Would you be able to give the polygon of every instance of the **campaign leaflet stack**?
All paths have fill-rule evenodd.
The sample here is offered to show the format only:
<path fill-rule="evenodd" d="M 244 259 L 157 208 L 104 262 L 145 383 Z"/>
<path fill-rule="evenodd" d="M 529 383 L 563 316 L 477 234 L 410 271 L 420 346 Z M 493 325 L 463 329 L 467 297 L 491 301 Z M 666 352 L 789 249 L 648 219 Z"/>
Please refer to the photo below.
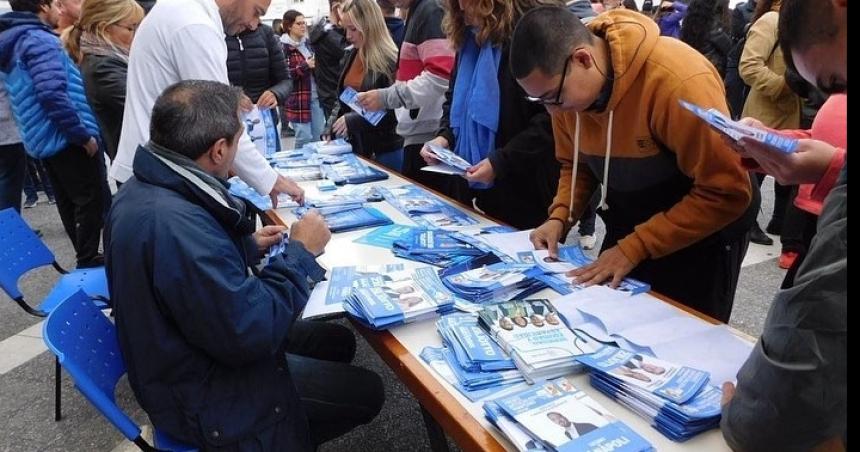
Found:
<path fill-rule="evenodd" d="M 344 310 L 363 324 L 374 330 L 382 330 L 399 325 L 432 318 L 453 310 L 455 298 L 442 284 L 433 267 L 422 267 L 413 270 L 405 277 L 394 280 L 392 275 L 386 275 L 392 280 L 386 281 L 382 286 L 355 289 L 352 295 L 344 301 Z"/>
<path fill-rule="evenodd" d="M 524 251 L 517 254 L 520 262 L 536 265 L 547 274 L 537 277 L 554 290 L 562 295 L 566 295 L 575 291 L 581 290 L 584 286 L 572 282 L 570 277 L 564 275 L 568 271 L 591 264 L 595 260 L 589 256 L 578 246 L 563 246 L 558 248 L 558 259 L 551 258 L 547 250 Z M 628 292 L 632 295 L 650 291 L 650 284 L 631 278 L 624 278 L 616 290 Z"/>
<path fill-rule="evenodd" d="M 446 267 L 466 260 L 474 256 L 484 254 L 484 252 L 467 243 L 456 238 L 452 232 L 435 229 L 420 229 L 411 231 L 402 238 L 395 241 L 392 250 L 395 255 L 402 258 L 442 267 Z"/>
<path fill-rule="evenodd" d="M 558 377 L 581 369 L 581 365 L 577 362 L 576 358 L 597 349 L 594 342 L 587 342 L 576 335 L 561 321 L 553 305 L 547 300 L 519 300 L 486 305 L 479 313 L 479 323 L 512 358 L 515 364 L 529 383 L 536 380 Z"/>
<path fill-rule="evenodd" d="M 499 262 L 472 268 L 474 260 L 460 265 L 467 267 L 465 271 L 454 272 L 453 268 L 446 269 L 442 278 L 445 285 L 458 296 L 474 303 L 484 303 L 499 300 L 508 300 L 518 297 L 526 296 L 546 286 L 535 278 L 544 272 L 535 265 Z"/>
<path fill-rule="evenodd" d="M 294 210 L 295 215 L 300 218 L 312 210 L 315 210 L 322 215 L 331 232 L 335 233 L 380 226 L 388 225 L 393 223 L 388 217 L 378 210 L 360 205 L 350 205 L 348 206 L 339 206 L 325 207 L 318 209 L 314 209 L 307 207 L 299 207 Z"/>
<path fill-rule="evenodd" d="M 707 385 L 691 399 L 683 404 L 675 404 L 652 393 L 599 373 L 592 373 L 590 379 L 592 386 L 631 410 L 638 415 L 650 422 L 653 427 L 671 440 L 680 442 L 685 441 L 705 431 L 719 427 L 721 416 L 721 405 L 722 391 L 715 386 Z"/>
<path fill-rule="evenodd" d="M 380 189 L 385 199 L 401 212 L 417 224 L 429 228 L 455 228 L 477 224 L 478 221 L 456 208 L 442 201 L 424 190 L 413 185 L 404 185 L 399 187 Z"/>
<path fill-rule="evenodd" d="M 305 144 L 304 149 L 310 150 L 316 153 L 326 155 L 333 155 L 352 154 L 352 145 L 343 138 L 339 138 L 334 140 L 326 142 L 327 141 L 318 141 Z"/>
<path fill-rule="evenodd" d="M 360 160 L 353 154 L 339 155 L 341 160 L 337 162 L 325 163 L 321 164 L 321 172 L 323 176 L 338 185 L 351 184 L 360 184 L 388 179 L 388 174 L 384 172 L 371 167 Z"/>
<path fill-rule="evenodd" d="M 473 402 L 493 398 L 501 395 L 519 391 L 528 387 L 519 371 L 501 371 L 483 373 L 498 378 L 499 374 L 517 378 L 508 378 L 506 382 L 503 377 L 494 383 L 486 383 L 480 387 L 474 386 L 466 387 L 464 383 L 469 379 L 467 375 L 472 375 L 476 373 L 468 373 L 457 366 L 455 359 L 451 357 L 452 353 L 447 347 L 425 347 L 420 354 L 421 359 L 449 384 L 469 400 Z"/>
<path fill-rule="evenodd" d="M 326 295 L 326 304 L 342 303 L 351 296 L 355 288 L 363 288 L 380 286 L 398 277 L 397 275 L 405 272 L 403 264 L 388 264 L 384 265 L 372 265 L 358 266 L 336 267 L 332 268 Z"/>
<path fill-rule="evenodd" d="M 260 195 L 256 190 L 251 187 L 237 176 L 228 179 L 229 188 L 228 190 L 230 194 L 245 201 L 250 204 L 255 208 L 263 212 L 273 208 L 272 202 L 269 196 Z"/>
<path fill-rule="evenodd" d="M 719 423 L 721 394 L 719 390 L 708 385 L 709 376 L 707 372 L 671 363 L 606 345 L 592 354 L 576 358 L 593 370 L 592 384 L 598 389 L 619 400 L 638 414 L 650 418 L 655 428 L 672 440 L 683 441 L 705 430 L 715 427 Z"/>
<path fill-rule="evenodd" d="M 614 417 L 611 413 L 576 387 L 566 378 L 558 378 L 485 404 L 485 411 L 489 419 L 497 425 L 506 425 L 503 431 L 519 450 L 547 450 L 564 452 L 593 451 L 638 452 L 653 450 L 653 446 L 628 426 Z M 523 432 L 533 443 L 522 436 Z"/>
<path fill-rule="evenodd" d="M 510 357 L 479 324 L 477 316 L 471 314 L 453 313 L 442 317 L 436 322 L 437 330 L 442 338 L 445 346 L 452 351 L 458 366 L 467 371 L 481 371 L 488 372 L 504 370 L 516 370 L 516 366 Z"/>

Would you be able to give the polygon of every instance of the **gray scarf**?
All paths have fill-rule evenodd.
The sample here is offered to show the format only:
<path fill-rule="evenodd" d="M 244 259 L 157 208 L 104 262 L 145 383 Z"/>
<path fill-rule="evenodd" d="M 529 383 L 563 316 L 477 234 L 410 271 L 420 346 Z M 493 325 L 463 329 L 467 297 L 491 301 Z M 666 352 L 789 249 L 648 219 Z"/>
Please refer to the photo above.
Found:
<path fill-rule="evenodd" d="M 115 45 L 111 43 L 99 36 L 89 31 L 83 31 L 80 38 L 80 49 L 82 54 L 87 55 L 103 56 L 116 58 L 128 64 L 129 54 L 128 50 Z"/>

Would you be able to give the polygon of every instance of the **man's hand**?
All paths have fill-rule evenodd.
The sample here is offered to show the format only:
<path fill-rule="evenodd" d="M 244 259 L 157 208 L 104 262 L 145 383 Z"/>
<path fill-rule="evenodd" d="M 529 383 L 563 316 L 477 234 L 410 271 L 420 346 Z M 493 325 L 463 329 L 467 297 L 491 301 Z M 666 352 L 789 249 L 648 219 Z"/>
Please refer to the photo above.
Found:
<path fill-rule="evenodd" d="M 558 245 L 562 238 L 564 227 L 562 222 L 554 219 L 550 219 L 531 232 L 529 238 L 536 250 L 548 250 L 551 257 L 558 258 Z"/>
<path fill-rule="evenodd" d="M 488 159 L 485 159 L 468 169 L 464 176 L 464 178 L 473 183 L 478 182 L 478 183 L 491 184 L 495 178 L 495 174 L 492 165 Z"/>
<path fill-rule="evenodd" d="M 98 146 L 98 142 L 95 137 L 91 137 L 83 147 L 87 154 L 87 156 L 91 158 L 95 156 L 98 151 L 99 147 Z"/>
<path fill-rule="evenodd" d="M 254 105 L 252 101 L 247 95 L 243 94 L 241 95 L 239 106 L 241 111 L 245 113 L 249 112 L 253 109 Z"/>
<path fill-rule="evenodd" d="M 735 393 L 735 386 L 730 382 L 724 382 L 722 386 L 722 390 L 721 407 L 725 407 L 732 399 Z"/>
<path fill-rule="evenodd" d="M 253 238 L 259 250 L 264 254 L 272 246 L 279 243 L 282 240 L 287 228 L 283 226 L 278 226 L 272 225 L 270 226 L 265 226 L 261 229 L 253 233 Z"/>
<path fill-rule="evenodd" d="M 335 122 L 332 127 L 332 131 L 333 135 L 342 137 L 346 137 L 348 134 L 348 129 L 346 120 L 345 115 L 338 118 Z"/>
<path fill-rule="evenodd" d="M 743 138 L 736 144 L 740 154 L 743 158 L 754 159 L 765 173 L 772 175 L 778 182 L 784 185 L 793 185 L 805 183 L 817 183 L 825 173 L 838 149 L 822 141 L 807 139 L 799 140 L 796 150 L 791 153 L 785 153 L 774 149 L 755 140 Z"/>
<path fill-rule="evenodd" d="M 290 235 L 290 239 L 302 243 L 308 252 L 317 257 L 322 254 L 331 237 L 331 233 L 322 216 L 316 210 L 312 210 L 306 214 L 302 219 L 292 225 L 292 229 Z"/>
<path fill-rule="evenodd" d="M 357 96 L 357 101 L 360 106 L 366 110 L 371 111 L 376 111 L 383 110 L 382 97 L 380 90 L 372 90 L 365 92 L 359 93 Z"/>
<path fill-rule="evenodd" d="M 293 200 L 300 204 L 304 203 L 304 190 L 291 179 L 279 174 L 274 186 L 270 194 L 273 203 L 273 207 L 277 209 L 278 198 L 278 194 L 283 193 L 289 194 Z"/>
<path fill-rule="evenodd" d="M 426 143 L 422 148 L 420 152 L 421 157 L 423 158 L 427 165 L 434 165 L 439 163 L 439 160 L 435 158 L 433 153 L 430 150 Z M 439 136 L 428 142 L 439 146 L 445 148 L 449 148 L 449 143 L 447 139 L 443 137 Z"/>
<path fill-rule="evenodd" d="M 260 96 L 257 103 L 258 108 L 263 109 L 269 109 L 277 107 L 278 103 L 277 98 L 272 91 L 266 90 Z"/>
<path fill-rule="evenodd" d="M 602 283 L 611 278 L 610 287 L 617 288 L 622 280 L 636 265 L 628 259 L 617 245 L 600 254 L 597 260 L 591 264 L 569 271 L 566 275 L 574 277 L 576 282 L 589 286 Z"/>

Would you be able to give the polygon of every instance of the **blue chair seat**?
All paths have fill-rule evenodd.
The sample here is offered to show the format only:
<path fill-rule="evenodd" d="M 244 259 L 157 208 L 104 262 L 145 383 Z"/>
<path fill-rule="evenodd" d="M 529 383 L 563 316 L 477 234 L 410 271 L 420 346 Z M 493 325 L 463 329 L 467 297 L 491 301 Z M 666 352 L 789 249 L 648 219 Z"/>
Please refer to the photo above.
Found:
<path fill-rule="evenodd" d="M 96 267 L 92 268 L 74 270 L 61 276 L 61 277 L 51 291 L 45 298 L 39 308 L 39 310 L 49 313 L 61 302 L 79 290 L 83 290 L 87 295 L 98 300 L 96 304 L 99 308 L 104 309 L 107 305 L 107 301 L 109 297 L 108 287 L 106 275 L 104 267 Z"/>

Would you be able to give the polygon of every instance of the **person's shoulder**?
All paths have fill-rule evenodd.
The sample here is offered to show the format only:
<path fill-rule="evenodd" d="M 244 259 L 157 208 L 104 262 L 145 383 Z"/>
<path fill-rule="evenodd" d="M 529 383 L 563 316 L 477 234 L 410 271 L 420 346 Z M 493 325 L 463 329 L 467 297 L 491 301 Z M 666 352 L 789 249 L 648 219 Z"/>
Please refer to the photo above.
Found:
<path fill-rule="evenodd" d="M 711 76 L 719 78 L 706 57 L 688 45 L 677 39 L 669 37 L 661 36 L 653 49 L 646 62 L 646 68 L 652 77 L 659 79 L 661 84 L 658 88 L 667 88 L 674 89 L 677 85 L 697 76 Z"/>

